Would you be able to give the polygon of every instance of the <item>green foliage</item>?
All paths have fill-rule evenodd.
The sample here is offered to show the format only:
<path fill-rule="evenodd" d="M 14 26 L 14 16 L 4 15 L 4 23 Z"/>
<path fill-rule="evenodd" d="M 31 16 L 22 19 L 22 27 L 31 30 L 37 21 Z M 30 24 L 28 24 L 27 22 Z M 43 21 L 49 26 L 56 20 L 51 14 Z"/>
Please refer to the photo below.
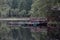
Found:
<path fill-rule="evenodd" d="M 14 9 L 18 7 L 18 0 L 13 0 L 12 3 L 11 8 Z"/>
<path fill-rule="evenodd" d="M 46 40 L 47 36 L 45 35 L 48 35 L 44 32 L 41 32 L 40 35 L 40 40 Z"/>
<path fill-rule="evenodd" d="M 30 12 L 32 17 L 45 17 L 46 15 L 46 7 L 47 5 L 45 0 L 37 0 L 32 4 L 31 11 Z"/>
<path fill-rule="evenodd" d="M 1 3 L 0 8 L 0 13 L 2 17 L 9 17 L 7 16 L 12 17 L 21 17 L 19 16 L 26 17 L 24 16 L 29 17 L 30 13 L 29 15 L 28 12 L 31 8 L 32 0 L 2 0 L 4 1 L 1 0 L 0 5 Z M 25 10 L 25 14 L 24 11 L 22 10 Z M 20 12 L 22 12 L 23 11 L 23 13 Z M 21 13 L 22 15 L 20 15 Z M 17 10 L 18 10 L 18 11 L 17 12 Z"/>

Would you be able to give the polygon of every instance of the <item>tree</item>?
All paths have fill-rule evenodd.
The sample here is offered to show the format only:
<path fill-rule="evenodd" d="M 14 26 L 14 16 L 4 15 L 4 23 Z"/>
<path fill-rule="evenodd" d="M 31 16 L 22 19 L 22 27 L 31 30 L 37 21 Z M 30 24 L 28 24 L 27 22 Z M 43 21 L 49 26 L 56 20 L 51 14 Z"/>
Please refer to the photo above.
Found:
<path fill-rule="evenodd" d="M 46 15 L 46 7 L 47 5 L 45 0 L 34 0 L 36 1 L 32 4 L 31 11 L 30 12 L 31 16 L 36 17 L 45 17 Z"/>
<path fill-rule="evenodd" d="M 11 8 L 13 9 L 18 8 L 18 0 L 13 0 L 12 3 Z"/>

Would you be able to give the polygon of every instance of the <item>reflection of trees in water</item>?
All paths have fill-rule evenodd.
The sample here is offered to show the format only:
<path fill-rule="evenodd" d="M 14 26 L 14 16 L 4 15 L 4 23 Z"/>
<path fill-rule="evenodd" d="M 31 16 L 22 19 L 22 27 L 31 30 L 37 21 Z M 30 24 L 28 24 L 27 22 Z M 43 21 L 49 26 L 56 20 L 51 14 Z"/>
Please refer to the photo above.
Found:
<path fill-rule="evenodd" d="M 11 37 L 16 40 L 16 39 L 19 40 L 28 40 L 32 39 L 32 35 L 31 34 L 30 29 L 12 29 L 10 32 L 11 35 L 12 33 Z"/>
<path fill-rule="evenodd" d="M 2 35 L 7 34 L 4 36 L 0 36 L 2 38 L 1 40 L 3 40 L 3 39 L 6 40 L 40 40 L 40 34 L 41 36 L 40 32 L 33 32 L 35 33 L 31 32 L 32 31 L 28 28 L 23 28 L 19 27 L 21 28 L 17 27 L 13 27 L 7 26 L 5 22 L 2 22 L 2 24 L 3 30 L 1 27 L 1 33 L 0 34 Z M 33 35 L 34 35 L 34 36 L 33 37 Z"/>

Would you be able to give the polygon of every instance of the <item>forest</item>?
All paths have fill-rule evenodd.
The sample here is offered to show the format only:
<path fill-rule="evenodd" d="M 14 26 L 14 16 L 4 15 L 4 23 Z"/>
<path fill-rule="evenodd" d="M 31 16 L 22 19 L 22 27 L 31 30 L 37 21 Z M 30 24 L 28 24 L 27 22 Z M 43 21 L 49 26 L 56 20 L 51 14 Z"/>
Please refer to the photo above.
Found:
<path fill-rule="evenodd" d="M 50 30 L 52 30 L 53 31 L 48 30 L 51 28 L 47 27 L 46 30 L 48 32 L 31 32 L 30 29 L 26 28 L 25 30 L 25 28 L 17 27 L 10 27 L 7 25 L 6 25 L 5 21 L 0 21 L 0 40 L 60 40 L 60 31 L 59 33 L 60 29 L 60 0 L 0 0 L 0 18 L 25 18 L 36 17 L 36 18 L 40 17 L 45 18 L 43 17 L 47 18 L 47 20 L 48 24 L 47 22 L 48 26 L 54 26 L 55 28 Z M 49 25 L 52 24 L 54 25 Z M 53 34 L 54 34 L 54 35 L 53 36 Z"/>

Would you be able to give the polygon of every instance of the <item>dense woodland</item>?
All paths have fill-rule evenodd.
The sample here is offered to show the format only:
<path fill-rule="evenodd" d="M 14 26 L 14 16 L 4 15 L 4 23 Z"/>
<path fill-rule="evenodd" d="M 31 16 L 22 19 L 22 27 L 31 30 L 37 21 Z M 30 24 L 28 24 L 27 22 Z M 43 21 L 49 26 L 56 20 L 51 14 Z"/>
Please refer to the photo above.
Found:
<path fill-rule="evenodd" d="M 10 18 L 9 17 L 16 18 L 20 17 L 18 18 L 23 17 L 45 17 L 49 20 L 48 21 L 53 23 L 54 22 L 58 23 L 57 24 L 57 28 L 58 28 L 60 28 L 60 27 L 59 27 L 60 25 L 60 0 L 0 0 L 0 17 L 3 18 L 8 18 L 6 17 Z M 4 25 L 4 21 L 0 21 L 0 40 L 48 40 L 46 32 L 30 32 L 30 29 L 26 29 L 18 27 L 8 27 L 5 23 Z M 58 32 L 54 32 L 57 33 L 59 34 L 60 32 L 58 31 L 60 30 L 60 29 L 58 30 L 57 29 Z M 55 39 L 54 38 L 54 40 L 55 40 Z"/>
<path fill-rule="evenodd" d="M 0 3 L 0 13 L 2 17 L 32 17 L 30 16 L 36 17 L 34 16 L 39 17 L 40 16 L 44 17 L 46 12 L 46 10 L 45 10 L 47 5 L 46 4 L 45 6 L 46 2 L 45 0 L 40 0 L 42 1 L 38 0 L 34 1 L 36 0 L 1 0 Z M 43 3 L 42 4 L 42 2 L 43 2 Z M 41 9 L 41 7 L 42 7 L 42 8 Z M 40 13 L 40 11 L 41 11 L 41 12 Z M 44 11 L 44 12 L 43 13 L 43 11 Z M 35 14 L 34 15 L 34 13 L 35 13 Z"/>

